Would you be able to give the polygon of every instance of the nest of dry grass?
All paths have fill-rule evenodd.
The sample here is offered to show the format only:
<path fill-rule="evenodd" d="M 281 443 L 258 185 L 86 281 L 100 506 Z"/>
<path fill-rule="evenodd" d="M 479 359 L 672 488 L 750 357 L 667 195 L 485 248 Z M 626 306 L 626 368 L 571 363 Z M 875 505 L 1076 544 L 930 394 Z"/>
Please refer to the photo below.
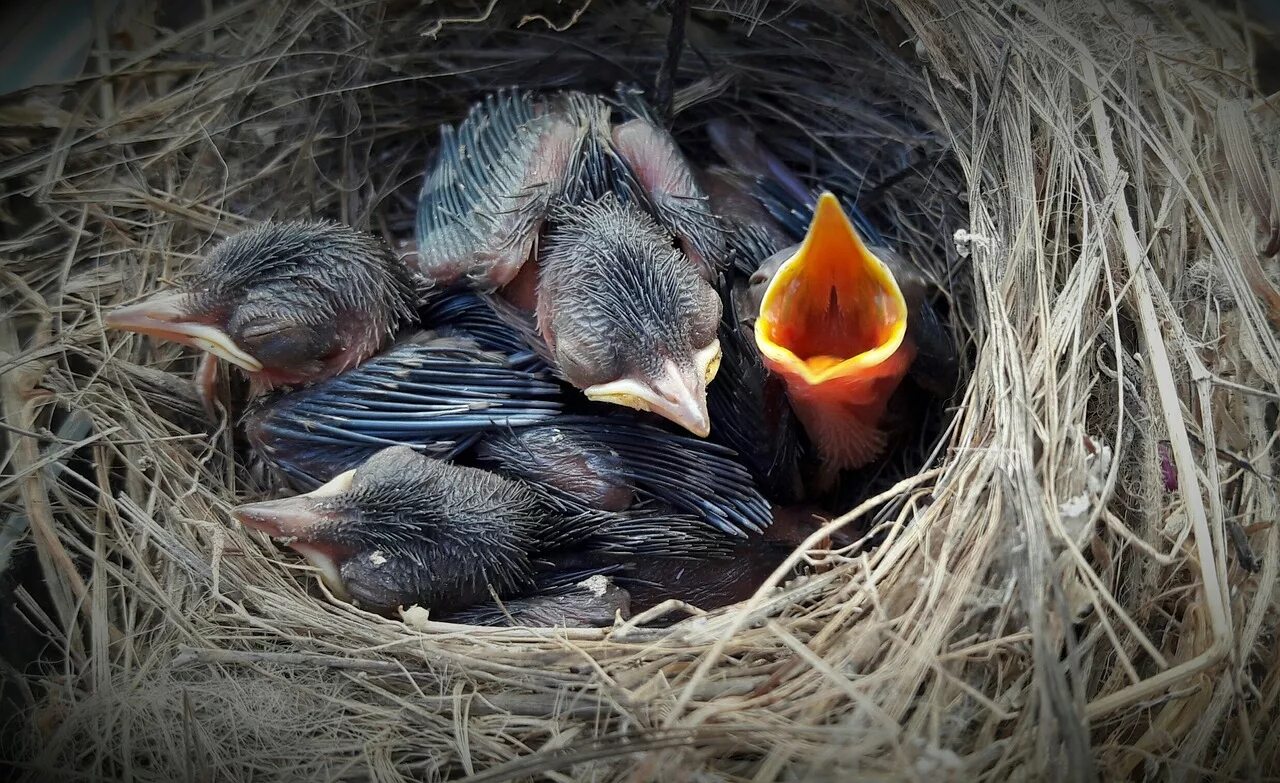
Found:
<path fill-rule="evenodd" d="M 747 603 L 661 629 L 481 629 L 379 618 L 326 598 L 298 562 L 228 521 L 228 507 L 263 490 L 262 480 L 238 463 L 234 421 L 203 425 L 190 380 L 194 359 L 182 350 L 102 330 L 100 311 L 178 276 L 214 240 L 264 218 L 320 214 L 402 238 L 435 130 L 486 89 L 507 84 L 607 88 L 620 79 L 649 84 L 662 61 L 669 17 L 641 4 L 416 4 L 351 1 L 334 4 L 245 3 L 223 6 L 176 34 L 138 23 L 91 63 L 106 74 L 24 94 L 0 107 L 4 306 L 0 330 L 6 535 L 26 532 L 51 595 L 17 589 L 13 614 L 51 640 L 52 659 L 15 677 L 27 702 L 10 756 L 31 776 L 103 779 L 432 779 L 755 780 L 848 778 L 991 780 L 1264 775 L 1280 766 L 1280 660 L 1277 656 L 1277 428 L 1280 298 L 1275 289 L 1280 108 L 1260 99 L 1251 65 L 1255 31 L 1237 13 L 1178 3 L 931 3 L 716 3 L 694 10 L 678 81 L 676 131 L 696 152 L 702 119 L 725 112 L 750 117 L 788 158 L 838 179 L 953 296 L 950 311 L 973 362 L 936 442 L 905 450 L 856 507 L 826 527 L 862 530 L 860 544 L 836 552 L 796 551 L 823 567 L 784 591 L 767 584 Z"/>

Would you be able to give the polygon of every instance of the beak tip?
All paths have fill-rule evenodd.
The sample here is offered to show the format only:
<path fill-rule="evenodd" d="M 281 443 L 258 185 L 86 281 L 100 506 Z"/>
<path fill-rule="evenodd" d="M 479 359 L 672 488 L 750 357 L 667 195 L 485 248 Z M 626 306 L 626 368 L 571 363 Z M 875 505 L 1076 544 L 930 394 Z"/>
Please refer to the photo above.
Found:
<path fill-rule="evenodd" d="M 705 390 L 696 399 L 698 405 L 684 405 L 672 411 L 660 411 L 664 416 L 698 438 L 705 438 L 709 436 L 711 428 L 711 424 L 706 405 Z"/>
<path fill-rule="evenodd" d="M 247 528 L 265 533 L 272 537 L 281 537 L 287 534 L 284 528 L 286 520 L 272 501 L 264 501 L 240 505 L 231 511 L 231 515 L 238 523 Z"/>
<path fill-rule="evenodd" d="M 135 304 L 115 309 L 103 316 L 104 326 L 109 329 L 128 331 L 198 348 L 238 366 L 250 374 L 264 370 L 262 362 L 239 347 L 223 329 L 208 322 L 192 304 L 189 295 L 179 293 L 159 295 Z"/>
<path fill-rule="evenodd" d="M 103 315 L 103 323 L 108 329 L 125 330 L 137 330 L 141 327 L 158 325 L 158 319 L 152 317 L 142 305 L 132 305 L 115 309 Z"/>
<path fill-rule="evenodd" d="M 268 526 L 267 517 L 261 511 L 258 503 L 252 503 L 239 506 L 231 510 L 231 517 L 238 523 L 246 527 L 254 529 L 263 530 Z"/>

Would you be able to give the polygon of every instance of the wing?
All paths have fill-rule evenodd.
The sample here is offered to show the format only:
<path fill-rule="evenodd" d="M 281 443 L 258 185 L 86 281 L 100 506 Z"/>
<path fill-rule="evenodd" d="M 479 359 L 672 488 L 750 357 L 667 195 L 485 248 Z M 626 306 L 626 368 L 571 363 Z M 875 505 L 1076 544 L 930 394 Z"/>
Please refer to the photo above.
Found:
<path fill-rule="evenodd" d="M 581 551 L 617 557 L 654 556 L 694 558 L 721 556 L 730 551 L 739 539 L 732 539 L 700 518 L 686 513 L 674 512 L 665 504 L 648 500 L 621 511 L 604 510 L 590 506 L 582 497 L 551 483 L 527 477 L 524 484 L 538 496 L 547 513 L 537 531 L 539 551 L 552 558 L 558 552 Z M 507 466 L 512 475 L 525 479 L 513 466 Z"/>
<path fill-rule="evenodd" d="M 498 319 L 518 336 L 528 350 L 532 351 L 540 361 L 559 377 L 560 375 L 555 365 L 555 359 L 551 349 L 538 326 L 536 315 L 519 307 L 497 294 L 484 294 L 484 298 Z"/>
<path fill-rule="evenodd" d="M 673 509 L 678 515 L 691 516 L 730 535 L 744 536 L 748 530 L 760 532 L 772 521 L 769 506 L 746 469 L 734 459 L 732 450 L 703 440 L 678 435 L 619 416 L 564 416 L 522 436 L 560 438 L 568 447 L 583 455 L 581 462 L 605 473 L 605 484 L 631 486 L 639 498 L 655 500 Z M 503 470 L 535 482 L 544 482 L 546 477 L 524 458 L 528 451 L 517 439 L 501 435 L 486 437 L 483 452 Z"/>
<path fill-rule="evenodd" d="M 625 565 L 620 562 L 600 563 L 589 568 L 557 569 L 554 562 L 535 563 L 534 589 L 531 594 L 506 600 L 500 605 L 488 603 L 445 615 L 450 622 L 492 626 L 513 624 L 534 626 L 604 627 L 612 624 L 618 611 L 625 618 L 629 616 L 629 594 L 614 583 L 608 574 L 619 573 Z"/>
<path fill-rule="evenodd" d="M 695 263 L 705 280 L 711 281 L 725 261 L 725 231 L 711 209 L 706 195 L 695 179 L 693 171 L 672 137 L 654 121 L 637 93 L 621 91 L 620 96 L 625 109 L 637 116 L 613 128 L 612 147 L 634 176 L 649 202 L 656 217 L 676 238 L 685 254 Z"/>
<path fill-rule="evenodd" d="M 705 558 L 726 556 L 733 551 L 736 538 L 732 539 L 695 517 L 668 514 L 645 506 L 618 514 L 602 526 L 596 535 L 584 541 L 583 546 L 595 552 L 622 557 L 648 556 L 698 560 Z"/>
<path fill-rule="evenodd" d="M 422 183 L 417 216 L 418 272 L 431 283 L 446 284 L 465 279 L 483 289 L 497 288 L 513 279 L 533 250 L 540 227 L 562 187 L 582 130 L 566 115 L 554 112 L 527 92 L 516 90 L 491 94 L 475 106 L 457 129 L 443 125 L 438 157 Z"/>
<path fill-rule="evenodd" d="M 672 558 L 636 558 L 625 571 L 614 577 L 615 583 L 629 592 L 632 612 L 639 613 L 670 599 L 677 599 L 708 611 L 733 603 L 748 600 L 789 553 L 789 549 L 764 542 L 755 542 L 750 546 L 741 546 L 729 555 L 697 562 Z M 682 615 L 668 615 L 653 622 L 658 625 L 677 619 Z"/>
<path fill-rule="evenodd" d="M 506 355 L 510 365 L 519 369 L 534 371 L 546 370 L 546 366 L 538 352 L 529 345 L 530 337 L 520 326 L 519 313 L 500 297 L 488 296 L 463 288 L 453 287 L 442 291 L 429 292 L 419 311 L 423 327 L 438 333 L 473 339 L 480 347 Z M 496 308 L 506 305 L 501 311 Z"/>
<path fill-rule="evenodd" d="M 447 460 L 469 446 L 483 433 L 531 425 L 548 419 L 560 412 L 560 387 L 545 374 L 514 368 L 503 356 L 481 350 L 471 342 L 439 339 L 426 345 L 405 343 L 349 372 L 307 388 L 264 398 L 246 413 L 245 429 L 254 451 L 298 488 L 314 488 L 343 470 L 352 469 L 376 452 L 388 446 L 409 445 L 429 455 Z"/>

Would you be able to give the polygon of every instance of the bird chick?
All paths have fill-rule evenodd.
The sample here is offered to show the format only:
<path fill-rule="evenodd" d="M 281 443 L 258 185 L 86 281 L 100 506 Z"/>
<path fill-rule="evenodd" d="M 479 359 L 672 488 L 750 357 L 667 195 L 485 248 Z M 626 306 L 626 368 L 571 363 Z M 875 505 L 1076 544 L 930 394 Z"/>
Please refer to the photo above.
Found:
<path fill-rule="evenodd" d="M 767 366 L 784 379 L 795 411 L 824 458 L 835 468 L 857 468 L 876 458 L 885 447 L 885 435 L 879 425 L 888 402 L 916 355 L 913 343 L 905 340 L 908 313 L 904 296 L 892 272 L 865 245 L 833 196 L 825 192 L 819 201 L 810 233 L 795 254 L 781 264 L 764 294 L 755 327 L 756 343 Z"/>
<path fill-rule="evenodd" d="M 794 233 L 800 220 L 809 219 L 800 245 L 782 249 L 762 261 L 750 280 L 744 301 L 759 304 L 754 323 L 755 342 L 767 367 L 784 380 L 794 410 L 829 470 L 863 467 L 883 453 L 888 438 L 882 426 L 888 403 L 909 371 L 928 389 L 944 396 L 954 383 L 956 356 L 927 298 L 925 280 L 886 246 L 857 210 L 847 212 L 833 194 L 824 191 L 814 202 L 798 179 L 744 128 L 719 121 L 712 123 L 710 137 L 720 155 L 767 187 L 757 191 L 773 216 Z M 878 241 L 874 249 L 865 242 L 855 220 Z"/>
<path fill-rule="evenodd" d="M 278 386 L 293 386 L 330 377 L 358 364 L 382 348 L 402 325 L 413 321 L 413 292 L 407 270 L 380 241 L 367 234 L 334 222 L 268 222 L 230 237 L 218 244 L 179 288 L 113 311 L 104 318 L 107 327 L 135 332 L 200 348 L 207 353 L 200 375 L 206 400 L 211 399 L 215 356 L 238 367 L 250 377 L 256 393 Z"/>
<path fill-rule="evenodd" d="M 622 556 L 646 554 L 694 558 L 721 553 L 728 545 L 710 529 L 687 519 L 659 514 L 595 512 L 578 504 L 563 504 L 531 482 L 425 456 L 404 445 L 379 451 L 359 466 L 341 474 L 315 490 L 298 496 L 241 505 L 232 514 L 244 526 L 264 532 L 294 549 L 318 569 L 324 582 L 336 596 L 380 612 L 414 604 L 443 611 L 459 610 L 491 599 L 527 596 L 537 585 L 537 556 L 574 547 Z"/>
<path fill-rule="evenodd" d="M 541 261 L 537 315 L 538 325 L 550 353 L 564 378 L 591 399 L 659 414 L 703 438 L 710 432 L 710 421 L 706 406 L 706 388 L 718 371 L 722 351 L 717 332 L 722 307 L 714 289 L 699 277 L 691 264 L 649 217 L 608 196 L 598 201 L 564 209 L 547 238 Z"/>
<path fill-rule="evenodd" d="M 527 330 L 560 375 L 591 399 L 656 413 L 703 437 L 709 432 L 705 388 L 717 372 L 719 301 L 709 282 L 724 255 L 721 231 L 674 140 L 648 117 L 641 102 L 624 92 L 621 102 L 630 119 L 614 127 L 612 107 L 599 97 L 574 92 L 544 96 L 514 90 L 491 95 L 475 106 L 457 129 L 444 128 L 437 161 L 424 180 L 418 215 L 419 273 L 431 284 L 446 285 L 463 279 L 484 290 L 502 289 L 516 305 L 536 311 L 536 329 Z"/>
<path fill-rule="evenodd" d="M 242 524 L 281 540 L 313 564 L 333 594 L 376 610 L 388 610 L 409 601 L 428 606 L 463 606 L 488 599 L 491 585 L 501 596 L 533 584 L 530 557 L 557 529 L 534 493 L 521 484 L 488 472 L 431 459 L 402 446 L 381 450 L 357 468 L 340 474 L 318 489 L 298 496 L 241 505 L 232 514 Z"/>

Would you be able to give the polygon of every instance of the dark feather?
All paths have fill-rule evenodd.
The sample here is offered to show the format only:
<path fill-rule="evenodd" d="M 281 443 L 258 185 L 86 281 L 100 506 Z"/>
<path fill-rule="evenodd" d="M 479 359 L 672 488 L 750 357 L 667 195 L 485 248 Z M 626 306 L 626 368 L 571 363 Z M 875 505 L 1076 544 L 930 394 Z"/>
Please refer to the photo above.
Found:
<path fill-rule="evenodd" d="M 730 267 L 718 284 L 723 311 L 719 331 L 722 354 L 719 372 L 708 388 L 708 408 L 712 422 L 710 438 L 737 451 L 741 461 L 775 502 L 794 502 L 802 491 L 800 468 L 802 430 L 792 411 L 783 382 L 768 371 L 756 345 L 753 329 L 759 305 L 753 297 L 752 278 L 763 262 L 783 250 L 789 241 L 750 193 L 750 180 L 717 168 L 703 173 L 714 206 L 730 230 L 728 247 Z"/>
<path fill-rule="evenodd" d="M 487 626 L 520 625 L 538 627 L 603 627 L 611 625 L 619 614 L 625 619 L 630 616 L 630 595 L 602 573 L 621 569 L 620 565 L 600 567 L 595 574 L 578 571 L 571 574 L 552 574 L 556 579 L 567 583 L 554 586 L 541 581 L 533 594 L 503 601 L 501 605 L 491 603 L 479 605 L 462 611 L 446 614 L 444 618 L 451 622 Z"/>
<path fill-rule="evenodd" d="M 757 489 L 749 472 L 734 459 L 734 452 L 716 444 L 676 434 L 623 417 L 563 416 L 521 436 L 569 434 L 569 441 L 606 457 L 604 464 L 613 470 L 609 480 L 634 486 L 638 496 L 663 502 L 679 513 L 701 519 L 725 533 L 736 536 L 764 529 L 772 521 L 768 503 Z M 543 478 L 532 474 L 519 438 L 499 434 L 485 440 L 484 453 L 503 470 L 537 482 Z"/>
<path fill-rule="evenodd" d="M 787 503 L 799 500 L 803 485 L 800 474 L 803 431 L 790 406 L 783 383 L 767 370 L 757 348 L 750 327 L 739 322 L 730 294 L 726 290 L 723 294 L 725 312 L 720 331 L 722 354 L 721 365 L 715 381 L 708 388 L 708 407 L 712 422 L 711 438 L 734 450 L 773 501 Z"/>
<path fill-rule="evenodd" d="M 496 311 L 493 302 L 503 300 L 458 287 L 454 287 L 429 293 L 419 307 L 419 313 L 424 327 L 437 333 L 472 338 L 481 348 L 506 355 L 510 366 L 529 371 L 547 370 L 540 356 L 529 346 L 529 334 L 517 328 L 515 320 L 508 314 Z"/>
<path fill-rule="evenodd" d="M 354 467 L 377 451 L 392 445 L 408 445 L 423 453 L 443 458 L 452 457 L 479 433 L 529 425 L 554 417 L 560 410 L 560 387 L 544 374 L 513 368 L 503 357 L 454 340 L 446 344 L 403 344 L 349 372 L 304 389 L 259 399 L 246 413 L 245 428 L 256 453 L 300 487 L 311 489 L 341 471 Z"/>
<path fill-rule="evenodd" d="M 458 127 L 442 126 L 438 155 L 423 182 L 417 213 L 418 267 L 429 281 L 448 284 L 463 277 L 488 289 L 510 279 L 527 259 L 540 226 L 554 200 L 562 190 L 576 130 L 526 91 L 514 90 L 492 93 L 475 106 Z"/>

